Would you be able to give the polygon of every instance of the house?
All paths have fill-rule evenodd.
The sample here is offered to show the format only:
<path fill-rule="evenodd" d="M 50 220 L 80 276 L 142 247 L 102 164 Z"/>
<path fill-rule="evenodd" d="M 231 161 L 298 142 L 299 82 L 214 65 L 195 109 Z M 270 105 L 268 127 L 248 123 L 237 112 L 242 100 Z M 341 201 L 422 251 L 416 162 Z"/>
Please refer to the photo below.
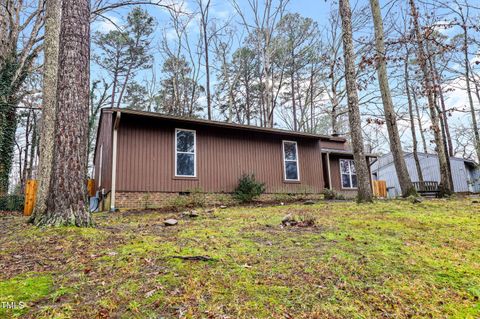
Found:
<path fill-rule="evenodd" d="M 194 190 L 199 190 L 212 196 L 233 193 L 242 174 L 254 174 L 258 181 L 265 183 L 266 194 L 285 193 L 304 193 L 319 194 L 327 187 L 354 197 L 356 193 L 356 177 L 352 153 L 347 151 L 345 138 L 228 123 L 208 120 L 180 117 L 155 113 L 114 108 L 102 109 L 99 124 L 94 159 L 96 191 L 103 194 L 111 209 L 122 208 L 141 208 L 146 197 L 156 205 Z"/>
<path fill-rule="evenodd" d="M 451 157 L 450 162 L 454 187 L 454 192 L 461 193 L 473 193 L 480 192 L 480 170 L 474 161 L 461 158 Z M 380 157 L 372 166 L 372 171 L 373 179 L 385 180 L 387 185 L 387 191 L 389 197 L 401 196 L 401 191 L 393 161 L 393 155 L 390 153 Z M 438 158 L 437 154 L 418 153 L 419 160 L 424 181 L 435 181 L 440 182 L 440 172 Z M 404 156 L 409 174 L 412 181 L 419 181 L 413 153 L 405 152 Z"/>

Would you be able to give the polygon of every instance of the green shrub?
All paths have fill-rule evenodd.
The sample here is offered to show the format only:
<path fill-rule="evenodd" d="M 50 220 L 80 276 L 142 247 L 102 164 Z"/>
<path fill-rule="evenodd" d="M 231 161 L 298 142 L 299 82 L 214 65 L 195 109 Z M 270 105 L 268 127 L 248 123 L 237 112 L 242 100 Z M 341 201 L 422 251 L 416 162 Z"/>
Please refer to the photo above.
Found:
<path fill-rule="evenodd" d="M 252 173 L 251 175 L 247 174 L 243 174 L 241 178 L 239 179 L 239 183 L 234 193 L 234 197 L 239 201 L 243 203 L 251 202 L 252 201 L 263 193 L 265 192 L 265 184 L 256 181 L 255 177 Z"/>
<path fill-rule="evenodd" d="M 341 194 L 338 193 L 333 190 L 325 188 L 322 192 L 323 195 L 325 200 L 344 200 L 346 199 L 345 195 Z"/>

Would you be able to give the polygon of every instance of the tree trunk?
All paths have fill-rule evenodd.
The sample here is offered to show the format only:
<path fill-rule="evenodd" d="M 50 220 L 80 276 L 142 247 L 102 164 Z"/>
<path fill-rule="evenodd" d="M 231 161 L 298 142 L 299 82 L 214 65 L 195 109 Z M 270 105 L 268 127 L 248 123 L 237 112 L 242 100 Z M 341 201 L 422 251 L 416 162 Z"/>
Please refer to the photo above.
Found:
<path fill-rule="evenodd" d="M 46 214 L 47 204 L 47 199 L 49 191 L 52 169 L 52 165 L 54 149 L 54 141 L 56 120 L 58 65 L 59 40 L 61 26 L 62 0 L 53 0 L 47 2 L 46 6 L 45 29 L 45 36 L 44 49 L 45 53 L 43 85 L 43 100 L 41 126 L 39 148 L 39 164 L 37 172 L 37 187 L 36 200 L 33 213 L 30 220 L 36 224 L 40 222 L 40 218 Z"/>
<path fill-rule="evenodd" d="M 384 109 L 385 117 L 390 144 L 390 149 L 394 160 L 394 164 L 403 197 L 406 197 L 416 193 L 415 189 L 410 178 L 405 161 L 400 138 L 396 121 L 396 114 L 394 109 L 389 86 L 386 64 L 386 56 L 384 40 L 383 23 L 378 0 L 370 0 L 370 4 L 374 23 L 377 68 L 378 80 Z"/>
<path fill-rule="evenodd" d="M 210 6 L 210 0 L 208 0 L 204 9 L 203 5 L 201 0 L 200 2 L 201 18 L 201 22 L 203 34 L 204 49 L 205 57 L 205 64 L 206 86 L 207 107 L 208 113 L 208 119 L 211 120 L 212 116 L 211 96 L 210 87 L 210 69 L 209 58 L 208 41 L 207 30 L 209 6 Z"/>
<path fill-rule="evenodd" d="M 440 181 L 439 185 L 440 191 L 440 196 L 451 193 L 451 190 L 449 180 L 448 167 L 445 155 L 445 150 L 439 126 L 439 119 L 436 111 L 432 94 L 431 75 L 428 69 L 423 40 L 423 36 L 421 32 L 418 20 L 418 13 L 413 0 L 409 0 L 409 1 L 417 44 L 417 56 L 423 75 L 423 83 L 427 97 L 429 110 L 432 123 L 432 129 L 434 134 L 434 138 L 439 161 L 440 173 Z"/>
<path fill-rule="evenodd" d="M 470 62 L 468 56 L 468 27 L 465 20 L 463 18 L 463 30 L 464 28 L 463 39 L 464 62 L 465 64 L 465 76 L 466 86 L 471 115 L 475 141 L 474 142 L 475 149 L 477 156 L 480 162 L 480 135 L 478 126 L 477 122 L 476 113 L 473 101 L 470 82 L 470 68 L 469 64 Z"/>
<path fill-rule="evenodd" d="M 427 55 L 430 68 L 433 74 L 434 75 L 432 79 L 433 87 L 433 98 L 436 111 L 439 117 L 439 120 L 442 137 L 443 146 L 445 150 L 445 160 L 447 164 L 448 172 L 448 176 L 449 186 L 451 190 L 454 190 L 453 185 L 453 178 L 451 172 L 451 166 L 449 154 L 447 150 L 448 148 L 447 142 L 446 125 L 446 120 L 445 115 L 440 108 L 438 104 L 439 100 L 439 96 L 437 92 L 437 87 L 440 87 L 440 84 L 436 75 L 437 74 L 433 60 L 433 54 L 431 53 L 429 43 L 428 45 L 428 41 L 426 47 L 427 51 Z"/>
<path fill-rule="evenodd" d="M 449 156 L 454 156 L 454 153 L 452 140 L 449 127 L 448 121 L 448 117 L 446 111 L 446 106 L 440 79 L 438 71 L 436 67 L 435 60 L 432 56 L 432 61 L 433 69 L 436 81 L 436 87 L 438 87 L 438 95 L 440 102 L 443 122 L 444 122 L 446 137 L 446 141 L 448 145 L 448 152 Z"/>
<path fill-rule="evenodd" d="M 55 145 L 50 186 L 47 202 L 47 209 L 45 214 L 35 220 L 37 225 L 73 225 L 82 227 L 91 225 L 92 221 L 87 205 L 86 188 L 87 164 L 89 86 L 90 22 L 90 9 L 88 0 L 63 0 L 58 71 L 57 105 L 56 118 Z"/>
<path fill-rule="evenodd" d="M 32 179 L 32 175 L 34 162 L 36 153 L 37 143 L 37 115 L 34 111 L 33 114 L 32 135 L 31 139 L 30 154 L 28 169 L 27 172 L 27 179 Z"/>
<path fill-rule="evenodd" d="M 311 132 L 314 133 L 315 133 L 314 121 L 314 70 L 312 66 L 311 70 L 310 79 L 310 120 Z"/>
<path fill-rule="evenodd" d="M 247 77 L 249 76 L 247 75 L 245 83 L 246 101 L 246 105 L 247 121 L 247 125 L 250 125 L 251 123 L 251 111 L 250 92 L 250 82 Z"/>
<path fill-rule="evenodd" d="M 343 32 L 342 37 L 344 50 L 345 72 L 345 76 L 347 93 L 349 118 L 353 152 L 357 176 L 358 192 L 357 202 L 371 202 L 373 201 L 369 170 L 364 151 L 364 146 L 361 125 L 361 121 L 356 83 L 356 79 L 355 60 L 353 46 L 351 18 L 351 12 L 349 0 L 339 0 L 339 9 L 342 22 L 342 28 Z"/>
<path fill-rule="evenodd" d="M 30 148 L 30 141 L 31 123 L 32 109 L 30 109 L 27 115 L 27 119 L 25 125 L 25 143 L 23 163 L 23 169 L 20 170 L 21 174 L 21 192 L 23 193 L 25 192 L 25 188 L 27 176 L 28 158 L 28 156 Z"/>
<path fill-rule="evenodd" d="M 0 86 L 0 167 L 0 194 L 8 193 L 9 183 L 9 175 L 11 170 L 15 144 L 15 134 L 17 126 L 17 119 L 15 106 L 18 105 L 18 101 L 17 97 L 18 91 L 18 87 L 15 87 L 14 78 L 17 68 L 14 56 L 6 58 L 4 64 L 0 70 L 0 79 L 2 83 Z"/>
<path fill-rule="evenodd" d="M 422 171 L 421 166 L 418 155 L 418 143 L 416 135 L 414 116 L 413 109 L 413 104 L 410 91 L 409 77 L 408 68 L 408 62 L 409 56 L 407 51 L 407 55 L 405 59 L 404 71 L 405 81 L 405 86 L 408 103 L 408 107 L 410 120 L 412 138 L 413 150 L 413 155 L 416 167 L 418 177 L 418 181 L 423 182 L 424 180 Z"/>
<path fill-rule="evenodd" d="M 416 112 L 417 120 L 419 126 L 419 130 L 422 142 L 423 149 L 425 154 L 428 154 L 428 149 L 427 147 L 425 135 L 423 130 L 423 126 L 420 115 L 420 111 L 416 94 L 414 88 L 411 88 L 412 93 L 412 97 L 414 104 Z"/>
<path fill-rule="evenodd" d="M 292 89 L 291 95 L 292 105 L 293 123 L 293 130 L 296 131 L 298 130 L 297 123 L 297 113 L 296 108 L 295 93 L 294 76 L 292 71 L 291 78 L 291 91 Z"/>

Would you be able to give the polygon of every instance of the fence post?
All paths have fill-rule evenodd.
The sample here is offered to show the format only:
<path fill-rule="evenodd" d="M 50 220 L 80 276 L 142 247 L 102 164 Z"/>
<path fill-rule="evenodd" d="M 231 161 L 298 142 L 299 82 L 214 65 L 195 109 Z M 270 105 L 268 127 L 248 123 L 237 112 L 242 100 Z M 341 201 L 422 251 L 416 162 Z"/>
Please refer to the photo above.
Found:
<path fill-rule="evenodd" d="M 29 216 L 32 214 L 35 203 L 36 196 L 37 182 L 38 181 L 31 179 L 33 180 L 27 180 L 27 182 L 25 192 L 24 217 L 25 216 Z"/>

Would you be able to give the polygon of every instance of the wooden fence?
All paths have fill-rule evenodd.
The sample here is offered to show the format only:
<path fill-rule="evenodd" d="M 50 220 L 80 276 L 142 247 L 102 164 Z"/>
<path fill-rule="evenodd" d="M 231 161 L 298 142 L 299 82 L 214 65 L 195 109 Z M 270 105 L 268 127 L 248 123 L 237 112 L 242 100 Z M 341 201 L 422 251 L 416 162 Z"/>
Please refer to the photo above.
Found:
<path fill-rule="evenodd" d="M 386 181 L 384 180 L 373 180 L 372 183 L 373 192 L 374 196 L 382 198 L 386 198 L 387 196 Z"/>

